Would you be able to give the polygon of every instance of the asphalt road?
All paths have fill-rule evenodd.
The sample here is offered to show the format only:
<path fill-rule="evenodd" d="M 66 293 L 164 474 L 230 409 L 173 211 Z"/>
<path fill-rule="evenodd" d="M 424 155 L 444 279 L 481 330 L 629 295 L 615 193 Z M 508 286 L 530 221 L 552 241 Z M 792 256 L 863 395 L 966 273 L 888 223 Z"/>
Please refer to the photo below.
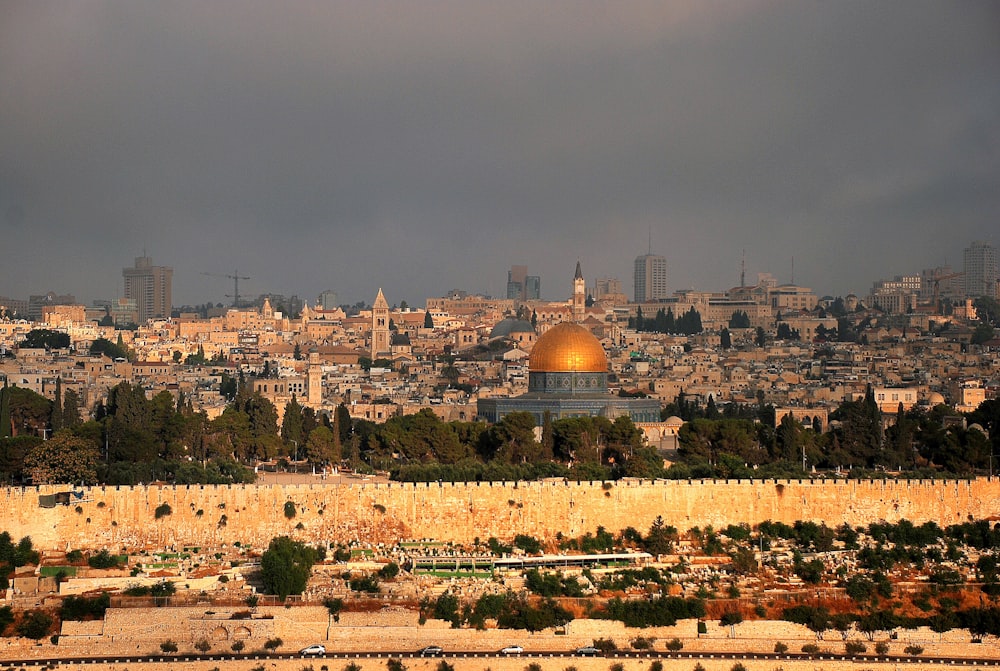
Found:
<path fill-rule="evenodd" d="M 607 659 L 730 660 L 782 661 L 788 660 L 841 661 L 862 663 L 866 661 L 921 666 L 941 665 L 977 668 L 1000 668 L 1000 658 L 954 658 L 942 657 L 854 655 L 788 653 L 784 654 L 764 653 L 741 653 L 617 651 L 596 656 Z M 129 664 L 207 661 L 251 661 L 308 659 L 312 660 L 389 659 L 411 659 L 424 657 L 417 651 L 337 652 L 329 651 L 323 655 L 302 656 L 297 653 L 272 653 L 177 655 L 83 657 L 1 660 L 4 666 L 34 667 L 63 664 Z M 589 658 L 594 656 L 577 654 L 573 651 L 529 651 L 516 655 L 504 655 L 498 652 L 466 651 L 446 651 L 439 655 L 429 656 L 425 658 L 466 659 L 508 657 L 539 660 L 567 658 Z"/>

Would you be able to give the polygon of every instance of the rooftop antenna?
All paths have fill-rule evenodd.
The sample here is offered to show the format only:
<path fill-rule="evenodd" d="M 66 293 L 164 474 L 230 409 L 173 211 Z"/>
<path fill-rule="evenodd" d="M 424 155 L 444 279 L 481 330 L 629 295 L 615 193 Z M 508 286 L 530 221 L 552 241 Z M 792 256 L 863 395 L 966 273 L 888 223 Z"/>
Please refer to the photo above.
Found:
<path fill-rule="evenodd" d="M 740 287 L 742 288 L 746 286 L 745 281 L 745 247 L 742 251 L 741 268 Z"/>

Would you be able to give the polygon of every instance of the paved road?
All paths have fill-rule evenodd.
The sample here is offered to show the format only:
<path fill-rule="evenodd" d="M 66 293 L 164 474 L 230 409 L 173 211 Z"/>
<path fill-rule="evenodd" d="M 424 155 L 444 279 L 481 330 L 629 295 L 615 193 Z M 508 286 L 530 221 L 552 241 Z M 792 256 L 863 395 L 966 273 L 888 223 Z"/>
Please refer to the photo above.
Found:
<path fill-rule="evenodd" d="M 607 659 L 719 660 L 769 661 L 802 660 L 827 661 L 874 662 L 926 666 L 956 666 L 970 668 L 1000 668 L 1000 658 L 962 658 L 907 656 L 892 656 L 823 654 L 813 655 L 803 654 L 682 652 L 618 651 L 599 655 Z M 198 661 L 289 660 L 304 659 L 301 655 L 293 653 L 249 653 L 244 654 L 166 655 L 50 658 L 46 659 L 2 660 L 3 666 L 41 667 L 60 664 L 109 664 L 180 663 Z M 530 651 L 517 655 L 503 655 L 498 652 L 466 651 L 445 651 L 434 657 L 462 659 L 510 657 L 538 660 L 587 657 L 571 651 Z M 323 655 L 313 655 L 304 658 L 314 660 L 385 659 L 391 658 L 406 659 L 421 658 L 420 652 L 410 651 L 346 652 L 330 651 Z"/>

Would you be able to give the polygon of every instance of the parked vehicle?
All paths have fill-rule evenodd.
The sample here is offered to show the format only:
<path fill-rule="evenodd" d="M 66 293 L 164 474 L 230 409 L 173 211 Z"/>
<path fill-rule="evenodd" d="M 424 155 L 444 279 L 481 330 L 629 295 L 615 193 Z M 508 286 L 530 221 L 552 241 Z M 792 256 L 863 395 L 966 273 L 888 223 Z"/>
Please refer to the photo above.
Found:
<path fill-rule="evenodd" d="M 423 648 L 419 651 L 420 656 L 437 656 L 443 654 L 443 649 L 439 646 L 435 645 L 431 645 Z"/>
<path fill-rule="evenodd" d="M 598 655 L 601 651 L 595 647 L 591 646 L 583 646 L 575 650 L 576 655 L 585 655 L 589 656 Z"/>
<path fill-rule="evenodd" d="M 499 652 L 500 654 L 509 655 L 518 655 L 523 653 L 524 651 L 523 647 L 518 645 L 512 645 L 502 648 Z"/>

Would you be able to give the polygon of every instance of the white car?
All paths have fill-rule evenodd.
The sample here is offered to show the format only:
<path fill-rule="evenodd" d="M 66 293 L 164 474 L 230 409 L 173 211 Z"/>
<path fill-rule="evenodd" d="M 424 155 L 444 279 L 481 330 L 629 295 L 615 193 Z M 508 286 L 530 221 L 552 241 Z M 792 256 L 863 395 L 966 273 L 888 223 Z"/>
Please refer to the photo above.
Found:
<path fill-rule="evenodd" d="M 300 656 L 317 656 L 326 654 L 326 648 L 322 645 L 317 644 L 315 645 L 311 645 L 307 647 L 300 650 Z"/>
<path fill-rule="evenodd" d="M 509 655 L 518 655 L 523 653 L 524 651 L 523 647 L 518 645 L 514 645 L 510 646 L 506 646 L 500 650 L 500 654 Z"/>

